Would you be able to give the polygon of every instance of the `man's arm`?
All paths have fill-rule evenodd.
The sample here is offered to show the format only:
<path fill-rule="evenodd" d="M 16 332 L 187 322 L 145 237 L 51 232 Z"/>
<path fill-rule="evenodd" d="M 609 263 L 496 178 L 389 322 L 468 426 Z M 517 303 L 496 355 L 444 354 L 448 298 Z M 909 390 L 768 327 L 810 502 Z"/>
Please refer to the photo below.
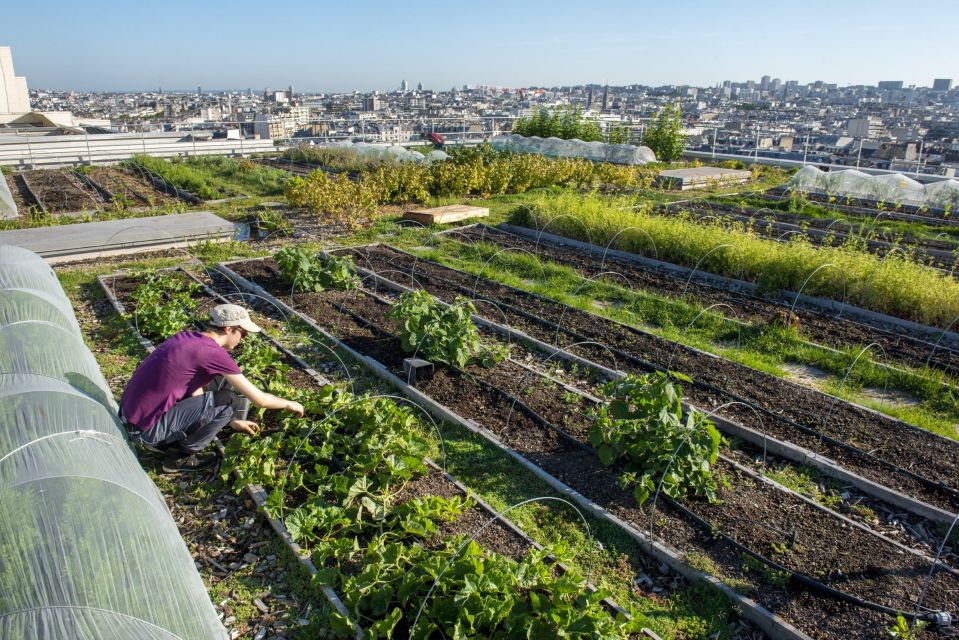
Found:
<path fill-rule="evenodd" d="M 260 390 L 254 385 L 242 374 L 229 374 L 224 376 L 227 381 L 231 384 L 236 391 L 246 397 L 252 403 L 258 407 L 270 409 L 278 409 L 287 410 L 300 416 L 303 416 L 303 408 L 301 404 L 295 401 L 280 398 L 274 395 Z"/>

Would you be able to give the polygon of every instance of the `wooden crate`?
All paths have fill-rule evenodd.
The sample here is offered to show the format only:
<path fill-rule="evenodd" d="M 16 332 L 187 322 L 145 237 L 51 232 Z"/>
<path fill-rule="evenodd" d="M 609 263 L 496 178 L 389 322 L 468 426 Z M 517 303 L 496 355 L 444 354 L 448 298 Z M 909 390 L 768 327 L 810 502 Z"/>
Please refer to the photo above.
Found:
<path fill-rule="evenodd" d="M 454 222 L 476 217 L 485 217 L 489 215 L 489 208 L 457 204 L 432 208 L 407 210 L 403 215 L 403 219 L 416 221 L 426 225 L 433 224 L 442 224 Z"/>

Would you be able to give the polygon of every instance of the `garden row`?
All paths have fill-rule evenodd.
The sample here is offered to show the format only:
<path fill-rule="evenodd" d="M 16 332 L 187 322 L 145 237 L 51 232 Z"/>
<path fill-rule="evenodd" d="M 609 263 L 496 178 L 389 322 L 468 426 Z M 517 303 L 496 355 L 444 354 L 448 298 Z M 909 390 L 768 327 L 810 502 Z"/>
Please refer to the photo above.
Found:
<path fill-rule="evenodd" d="M 907 240 L 918 239 L 933 240 L 937 238 L 948 240 L 959 236 L 959 221 L 950 217 L 931 217 L 888 210 L 850 211 L 840 205 L 825 205 L 809 200 L 802 194 L 793 192 L 787 197 L 773 195 L 768 192 L 709 197 L 686 201 L 693 206 L 702 203 L 728 211 L 751 215 L 763 213 L 781 215 L 783 221 L 802 220 L 820 228 L 838 224 L 860 229 L 871 235 L 887 240 L 902 238 Z"/>
<path fill-rule="evenodd" d="M 591 343 L 569 349 L 613 368 L 639 373 L 670 370 L 682 372 L 691 378 L 689 398 L 700 407 L 716 407 L 731 402 L 738 403 L 718 413 L 768 436 L 796 444 L 835 461 L 878 483 L 954 514 L 959 504 L 959 492 L 953 486 L 959 465 L 959 442 L 947 439 L 865 409 L 769 375 L 666 340 L 640 330 L 551 300 L 424 260 L 388 247 L 375 245 L 358 254 L 358 261 L 384 275 L 394 269 L 447 301 L 459 295 L 490 300 L 510 319 L 509 323 L 545 343 L 569 344 L 587 341 Z"/>
<path fill-rule="evenodd" d="M 581 577 L 552 562 L 552 557 L 504 520 L 487 527 L 476 537 L 482 547 L 465 539 L 492 518 L 492 510 L 424 457 L 430 447 L 414 412 L 383 395 L 358 396 L 313 379 L 262 338 L 247 337 L 236 358 L 247 376 L 270 392 L 299 400 L 308 410 L 304 419 L 268 412 L 260 416 L 263 430 L 258 438 L 235 434 L 227 442 L 223 474 L 234 473 L 238 490 L 251 483 L 267 489 L 266 512 L 283 521 L 292 539 L 310 551 L 321 581 L 344 593 L 350 616 L 331 612 L 329 629 L 337 635 L 355 635 L 359 623 L 369 637 L 432 637 L 436 629 L 450 636 L 490 636 L 496 628 L 508 634 L 521 634 L 531 629 L 545 637 L 566 633 L 571 637 L 625 637 L 634 627 L 603 595 L 591 589 Z M 140 332 L 157 342 L 190 325 L 211 305 L 220 302 L 180 271 L 112 280 L 112 289 L 126 304 Z M 422 605 L 422 617 L 412 629 Z"/>
<path fill-rule="evenodd" d="M 162 206 L 172 209 L 180 204 L 175 194 L 169 195 L 159 186 L 155 187 L 148 176 L 133 168 L 126 170 L 113 167 L 81 167 L 71 171 L 63 170 L 43 170 L 23 171 L 7 176 L 21 219 L 2 223 L 13 228 L 75 222 L 93 217 L 117 217 Z M 68 214 L 83 214 L 79 218 Z"/>
<path fill-rule="evenodd" d="M 918 236 L 908 232 L 897 235 L 880 227 L 867 230 L 867 223 L 856 226 L 842 218 L 822 219 L 789 213 L 781 213 L 768 210 L 743 210 L 734 206 L 703 200 L 666 206 L 663 211 L 681 213 L 702 224 L 708 223 L 743 232 L 751 232 L 780 241 L 802 240 L 820 246 L 847 247 L 853 250 L 866 251 L 883 257 L 895 251 L 902 252 L 914 261 L 955 275 L 959 245 L 954 240 L 959 237 L 959 227 L 953 228 L 954 238 L 946 231 L 934 232 L 939 228 L 933 227 L 928 235 Z"/>
<path fill-rule="evenodd" d="M 944 220 L 950 220 L 956 211 L 955 203 L 944 203 L 943 207 L 920 206 L 901 203 L 891 199 L 871 199 L 852 196 L 810 192 L 800 192 L 803 199 L 826 206 L 831 209 L 857 215 L 875 215 L 880 212 L 889 212 L 896 216 L 912 216 L 922 218 Z M 770 192 L 764 196 L 771 201 L 783 201 L 791 198 L 793 194 L 788 191 L 786 187 L 780 187 Z"/>
<path fill-rule="evenodd" d="M 681 415 L 677 387 L 664 376 L 653 378 L 626 378 L 604 388 L 616 400 L 607 405 L 573 384 L 562 383 L 547 374 L 547 353 L 526 352 L 518 362 L 520 346 L 513 343 L 513 359 L 488 358 L 511 345 L 485 346 L 444 325 L 422 320 L 430 298 L 421 292 L 404 293 L 394 305 L 370 292 L 303 291 L 292 295 L 292 306 L 333 333 L 347 345 L 377 361 L 398 376 L 404 376 L 403 355 L 421 350 L 438 365 L 431 379 L 417 380 L 416 389 L 463 418 L 476 422 L 527 459 L 636 528 L 650 531 L 674 546 L 701 559 L 701 565 L 750 591 L 752 597 L 818 637 L 845 637 L 851 627 L 871 638 L 887 624 L 873 609 L 894 613 L 921 590 L 932 560 L 912 553 L 766 480 L 729 459 L 716 457 L 720 438 L 702 414 Z M 230 264 L 239 282 L 249 279 L 274 296 L 290 296 L 290 278 L 281 275 L 283 261 L 261 260 Z M 955 608 L 957 574 L 940 566 L 929 592 L 938 592 L 936 607 Z M 671 430 L 655 420 L 630 435 L 623 435 L 627 425 L 635 425 L 642 416 L 659 416 L 670 413 Z M 701 432 L 706 439 L 694 435 L 689 454 L 669 456 L 691 432 Z M 418 270 L 416 280 L 434 288 L 433 264 Z M 457 316 L 470 307 L 466 300 L 446 297 L 454 305 L 445 313 Z M 639 506 L 630 503 L 617 487 L 633 487 Z M 662 497 L 647 501 L 657 488 L 674 498 L 690 498 L 682 503 Z M 378 257 L 365 253 L 360 264 L 375 263 Z M 823 591 L 847 601 L 822 600 Z M 829 620 L 820 619 L 824 608 L 834 614 Z M 445 269 L 441 279 L 448 281 L 456 276 Z M 639 414 L 622 415 L 625 406 Z M 861 601 L 874 601 L 872 610 Z"/>
<path fill-rule="evenodd" d="M 860 349 L 870 343 L 877 343 L 888 362 L 919 369 L 933 367 L 954 376 L 959 375 L 959 354 L 949 341 L 930 342 L 928 334 L 910 335 L 903 329 L 895 331 L 879 323 L 867 325 L 868 317 L 861 321 L 826 313 L 822 309 L 792 300 L 759 297 L 741 289 L 655 267 L 612 251 L 603 254 L 601 247 L 594 248 L 594 253 L 553 242 L 549 234 L 543 234 L 538 239 L 487 226 L 470 226 L 446 233 L 443 237 L 476 245 L 475 251 L 465 254 L 486 260 L 490 258 L 483 250 L 483 245 L 519 256 L 527 255 L 537 260 L 569 267 L 582 279 L 599 278 L 637 293 L 646 293 L 669 301 L 675 313 L 682 316 L 687 332 L 693 319 L 704 325 L 709 318 L 695 318 L 702 310 L 711 307 L 719 312 L 727 310 L 735 320 L 761 327 L 795 327 L 800 337 L 813 343 L 836 349 Z M 499 265 L 506 258 L 501 255 Z"/>
<path fill-rule="evenodd" d="M 778 293 L 783 290 L 820 296 L 900 318 L 944 328 L 959 315 L 959 282 L 946 274 L 918 264 L 896 252 L 883 259 L 875 255 L 842 247 L 817 247 L 802 243 L 780 243 L 754 234 L 701 225 L 691 219 L 653 215 L 641 209 L 629 208 L 629 201 L 589 196 L 538 194 L 513 211 L 511 222 L 537 230 L 544 230 L 578 240 L 642 255 L 683 266 L 754 283 L 760 292 Z"/>
<path fill-rule="evenodd" d="M 363 169 L 359 176 L 351 176 L 346 172 L 332 172 L 325 166 L 304 177 L 294 177 L 287 185 L 287 198 L 292 205 L 306 208 L 317 214 L 351 226 L 365 223 L 373 217 L 379 205 L 390 203 L 424 202 L 433 197 L 480 195 L 522 194 L 531 189 L 568 185 L 588 188 L 596 183 L 626 187 L 651 185 L 656 175 L 652 169 L 593 162 L 577 158 L 552 158 L 531 154 L 517 154 L 495 151 L 487 144 L 472 148 L 453 149 L 448 160 L 431 164 L 384 162 L 369 166 L 362 164 Z"/>

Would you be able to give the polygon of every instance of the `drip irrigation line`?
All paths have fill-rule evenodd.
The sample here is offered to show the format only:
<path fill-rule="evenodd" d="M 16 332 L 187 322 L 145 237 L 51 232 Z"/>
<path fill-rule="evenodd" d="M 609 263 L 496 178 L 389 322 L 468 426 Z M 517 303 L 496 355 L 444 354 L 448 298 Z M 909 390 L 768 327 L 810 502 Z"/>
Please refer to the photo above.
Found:
<path fill-rule="evenodd" d="M 918 620 L 930 622 L 936 622 L 940 619 L 937 612 L 932 612 L 921 614 L 906 612 L 870 601 L 858 597 L 830 586 L 805 574 L 794 571 L 765 556 L 750 549 L 716 528 L 709 522 L 688 509 L 675 500 L 667 497 L 671 506 L 694 521 L 713 536 L 719 538 L 739 551 L 761 562 L 775 571 L 786 574 L 790 580 L 794 580 L 807 587 L 836 599 L 846 602 L 855 606 L 872 610 L 894 617 L 901 615 L 909 620 Z"/>
<path fill-rule="evenodd" d="M 845 442 L 803 425 L 747 400 L 735 394 L 690 376 L 694 385 L 706 390 L 732 399 L 793 428 L 839 448 L 867 458 L 879 464 L 904 475 L 931 489 L 944 492 L 948 495 L 959 499 L 959 490 L 920 475 L 881 458 L 870 452 L 859 449 Z M 572 329 L 559 327 L 557 324 L 498 299 L 497 304 L 510 311 L 542 325 L 551 330 L 558 330 L 579 341 L 591 341 L 591 338 Z M 614 354 L 643 368 L 668 373 L 667 369 L 610 345 L 609 347 Z M 557 305 L 563 304 L 528 292 L 521 292 L 520 295 L 528 296 L 546 303 Z M 447 283 L 462 292 L 466 288 L 457 284 Z M 623 326 L 629 330 L 636 333 L 636 329 Z M 426 274 L 427 279 L 432 277 Z"/>

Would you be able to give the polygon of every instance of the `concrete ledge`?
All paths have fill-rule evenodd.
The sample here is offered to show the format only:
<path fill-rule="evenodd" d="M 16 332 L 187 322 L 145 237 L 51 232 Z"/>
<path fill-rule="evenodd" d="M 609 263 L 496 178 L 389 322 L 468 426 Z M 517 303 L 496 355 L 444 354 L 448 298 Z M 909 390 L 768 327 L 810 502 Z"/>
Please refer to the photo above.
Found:
<path fill-rule="evenodd" d="M 0 232 L 0 245 L 17 245 L 33 251 L 52 263 L 93 258 L 183 246 L 191 242 L 206 240 L 221 242 L 233 237 L 236 229 L 232 223 L 210 212 L 193 212 L 189 213 L 73 224 Z"/>

